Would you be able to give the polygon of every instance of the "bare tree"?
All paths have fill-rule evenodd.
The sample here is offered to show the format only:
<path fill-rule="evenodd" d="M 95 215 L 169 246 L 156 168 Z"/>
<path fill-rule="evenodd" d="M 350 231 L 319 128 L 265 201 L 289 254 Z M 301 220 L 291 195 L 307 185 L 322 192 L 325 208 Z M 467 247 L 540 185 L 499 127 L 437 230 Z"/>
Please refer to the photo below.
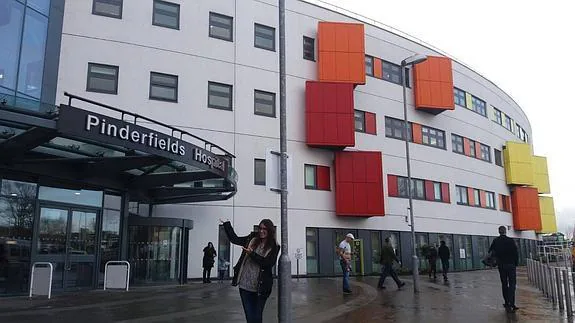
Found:
<path fill-rule="evenodd" d="M 36 186 L 25 183 L 13 182 L 6 181 L 4 182 L 5 188 L 12 197 L 3 198 L 0 208 L 0 222 L 0 234 L 4 235 L 19 236 L 27 236 L 31 233 L 34 213 L 34 200 L 36 193 Z"/>

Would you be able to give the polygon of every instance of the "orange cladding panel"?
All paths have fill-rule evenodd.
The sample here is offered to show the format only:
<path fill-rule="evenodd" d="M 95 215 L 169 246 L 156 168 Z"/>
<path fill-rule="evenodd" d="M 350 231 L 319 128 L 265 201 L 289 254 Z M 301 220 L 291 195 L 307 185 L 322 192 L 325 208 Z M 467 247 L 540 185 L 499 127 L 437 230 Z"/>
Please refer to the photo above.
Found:
<path fill-rule="evenodd" d="M 511 199 L 513 218 L 513 225 L 515 230 L 533 230 L 540 231 L 542 226 L 540 213 L 539 198 L 537 188 L 531 187 L 516 187 L 511 195 Z"/>
<path fill-rule="evenodd" d="M 473 188 L 467 188 L 468 201 L 469 205 L 470 205 L 474 206 L 476 203 L 475 199 L 474 190 Z"/>
<path fill-rule="evenodd" d="M 482 190 L 480 192 L 480 203 L 481 207 L 485 208 L 486 206 L 486 192 Z"/>
<path fill-rule="evenodd" d="M 334 23 L 324 22 L 318 22 L 318 31 L 317 35 L 318 41 L 318 51 L 325 51 L 336 52 L 336 26 Z"/>
<path fill-rule="evenodd" d="M 365 44 L 364 25 L 351 23 L 319 22 L 318 27 L 318 78 L 320 81 L 358 84 L 365 84 Z"/>
<path fill-rule="evenodd" d="M 464 147 L 464 154 L 467 156 L 471 156 L 470 144 L 470 140 L 468 138 L 464 138 L 463 143 Z"/>
<path fill-rule="evenodd" d="M 381 59 L 377 58 L 374 58 L 373 61 L 374 76 L 377 78 L 381 79 L 383 78 L 382 63 Z"/>
<path fill-rule="evenodd" d="M 413 142 L 416 143 L 421 144 L 422 142 L 422 129 L 421 125 L 416 123 L 412 123 L 412 130 Z"/>
<path fill-rule="evenodd" d="M 434 113 L 438 113 L 445 110 L 454 110 L 453 93 L 453 85 L 452 66 L 451 59 L 444 57 L 428 56 L 427 60 L 414 66 L 414 92 L 416 109 L 420 109 L 426 111 Z"/>
<path fill-rule="evenodd" d="M 476 142 L 475 145 L 475 157 L 479 159 L 481 158 L 481 144 L 478 142 Z"/>

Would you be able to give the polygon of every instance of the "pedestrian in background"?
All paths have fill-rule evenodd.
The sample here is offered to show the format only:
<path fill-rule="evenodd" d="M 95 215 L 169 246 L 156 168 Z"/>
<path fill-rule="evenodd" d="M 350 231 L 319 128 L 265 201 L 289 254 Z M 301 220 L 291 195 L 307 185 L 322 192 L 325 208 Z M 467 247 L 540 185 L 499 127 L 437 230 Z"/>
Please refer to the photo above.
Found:
<path fill-rule="evenodd" d="M 349 280 L 351 269 L 351 263 L 352 249 L 350 244 L 354 239 L 354 234 L 348 233 L 343 241 L 338 245 L 337 252 L 339 256 L 343 275 L 343 294 L 350 294 L 351 292 Z"/>
<path fill-rule="evenodd" d="M 217 255 L 216 251 L 211 241 L 208 244 L 203 250 L 204 255 L 203 256 L 203 283 L 211 283 L 211 270 L 214 266 L 215 258 Z"/>
<path fill-rule="evenodd" d="M 442 269 L 444 281 L 448 281 L 447 272 L 448 274 L 449 265 L 450 253 L 450 249 L 446 246 L 446 242 L 442 240 L 441 242 L 440 240 L 440 246 L 438 252 L 438 254 L 442 264 Z"/>
<path fill-rule="evenodd" d="M 518 264 L 518 251 L 514 240 L 506 236 L 506 226 L 500 226 L 498 230 L 500 236 L 494 239 L 488 251 L 495 257 L 499 272 L 502 286 L 502 292 L 505 303 L 504 306 L 507 312 L 515 312 L 518 308 L 515 304 L 516 274 L 516 268 Z"/>
<path fill-rule="evenodd" d="M 229 221 L 221 221 L 227 236 L 231 243 L 242 247 L 242 253 L 237 263 L 234 267 L 234 276 L 232 280 L 232 286 L 239 286 L 240 295 L 247 323 L 262 323 L 263 311 L 267 300 L 271 293 L 273 284 L 273 279 L 272 268 L 275 266 L 280 248 L 276 239 L 276 230 L 272 220 L 265 219 L 260 222 L 258 232 L 253 232 L 247 236 L 241 237 L 237 236 Z"/>
<path fill-rule="evenodd" d="M 433 278 L 436 279 L 437 267 L 437 262 L 438 252 L 436 248 L 436 245 L 431 245 L 428 251 L 427 260 L 428 260 L 429 268 L 429 277 L 430 279 L 433 272 Z"/>
<path fill-rule="evenodd" d="M 378 284 L 378 288 L 385 289 L 384 283 L 387 276 L 390 275 L 397 285 L 398 289 L 400 289 L 406 284 L 399 279 L 399 278 L 393 267 L 394 261 L 401 265 L 401 263 L 397 257 L 391 244 L 389 238 L 385 238 L 385 243 L 382 249 L 381 254 L 380 263 L 382 266 L 382 270 Z"/>

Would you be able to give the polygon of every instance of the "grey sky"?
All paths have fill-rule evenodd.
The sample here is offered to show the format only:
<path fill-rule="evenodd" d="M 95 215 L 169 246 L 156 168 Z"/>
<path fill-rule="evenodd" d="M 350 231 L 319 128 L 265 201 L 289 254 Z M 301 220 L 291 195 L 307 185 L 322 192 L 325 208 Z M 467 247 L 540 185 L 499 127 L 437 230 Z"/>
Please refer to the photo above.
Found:
<path fill-rule="evenodd" d="M 419 38 L 452 55 L 494 82 L 515 99 L 527 114 L 532 126 L 532 138 L 535 154 L 548 157 L 551 187 L 558 219 L 559 230 L 564 230 L 575 222 L 575 170 L 572 165 L 574 156 L 570 149 L 574 146 L 571 131 L 575 126 L 575 62 L 572 58 L 575 53 L 575 1 L 569 0 L 536 1 L 528 0 L 484 0 L 480 1 L 428 0 L 395 1 L 383 0 L 324 0 L 324 1 L 384 23 Z"/>

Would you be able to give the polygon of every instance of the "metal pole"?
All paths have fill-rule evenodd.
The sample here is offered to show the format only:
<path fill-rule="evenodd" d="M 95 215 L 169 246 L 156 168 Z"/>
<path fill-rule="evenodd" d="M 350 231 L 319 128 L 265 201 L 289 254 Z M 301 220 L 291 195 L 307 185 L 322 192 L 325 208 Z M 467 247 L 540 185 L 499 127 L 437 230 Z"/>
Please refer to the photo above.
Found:
<path fill-rule="evenodd" d="M 280 102 L 280 151 L 281 155 L 280 162 L 281 199 L 280 203 L 281 231 L 281 255 L 279 261 L 279 269 L 280 271 L 278 295 L 278 318 L 280 323 L 291 323 L 291 262 L 289 256 L 288 242 L 287 195 L 287 123 L 286 114 L 286 65 L 285 42 L 285 0 L 279 0 L 279 48 Z"/>
<path fill-rule="evenodd" d="M 555 275 L 557 291 L 558 295 L 559 307 L 560 311 L 563 311 L 564 309 L 564 298 L 561 280 L 561 269 L 559 268 L 555 268 L 554 271 L 555 271 Z"/>
<path fill-rule="evenodd" d="M 552 301 L 554 308 L 557 303 L 557 293 L 555 288 L 554 275 L 553 276 L 554 269 L 550 267 L 548 267 L 548 272 L 550 284 L 549 286 L 551 290 L 551 295 Z"/>
<path fill-rule="evenodd" d="M 568 318 L 573 316 L 573 307 L 572 309 L 573 303 L 572 305 L 571 290 L 570 285 L 569 274 L 567 270 L 562 270 L 563 280 L 564 286 L 565 300 Z"/>
<path fill-rule="evenodd" d="M 412 246 L 413 244 L 412 253 L 412 271 L 414 288 L 414 292 L 419 292 L 419 286 L 418 259 L 417 254 L 414 221 L 413 205 L 412 192 L 411 185 L 412 187 L 411 172 L 410 164 L 409 141 L 409 125 L 407 117 L 406 87 L 405 82 L 402 77 L 403 98 L 404 112 L 404 129 L 405 131 L 404 136 L 406 156 L 406 162 L 408 183 L 407 184 L 408 193 L 409 209 L 411 228 Z M 402 75 L 405 75 L 406 71 L 405 65 L 402 65 Z"/>

